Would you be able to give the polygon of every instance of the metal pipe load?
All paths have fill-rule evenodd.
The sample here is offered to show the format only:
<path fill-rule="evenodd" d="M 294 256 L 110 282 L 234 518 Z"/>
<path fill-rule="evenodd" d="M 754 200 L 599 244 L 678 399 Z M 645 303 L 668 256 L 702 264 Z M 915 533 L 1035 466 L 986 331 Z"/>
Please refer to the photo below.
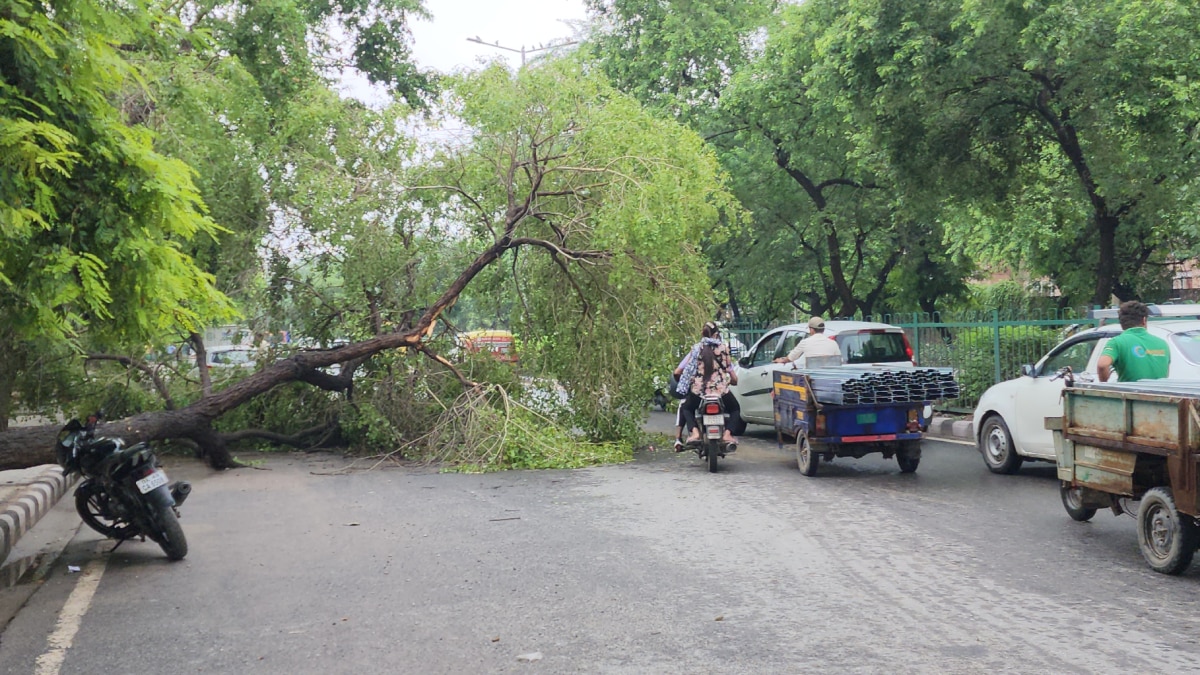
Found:
<path fill-rule="evenodd" d="M 908 368 L 884 369 L 877 366 L 863 366 L 845 365 L 843 366 L 803 369 L 796 371 L 808 376 L 813 394 L 818 402 L 834 405 L 850 405 L 884 403 L 924 402 L 933 400 L 955 398 L 960 394 L 959 384 L 954 380 L 952 368 Z"/>

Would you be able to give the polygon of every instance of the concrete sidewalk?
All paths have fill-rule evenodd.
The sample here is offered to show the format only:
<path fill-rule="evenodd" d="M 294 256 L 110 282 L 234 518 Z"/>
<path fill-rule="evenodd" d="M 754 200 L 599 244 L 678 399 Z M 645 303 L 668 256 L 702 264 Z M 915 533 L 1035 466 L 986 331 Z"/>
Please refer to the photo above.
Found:
<path fill-rule="evenodd" d="M 70 479 L 64 478 L 61 468 L 56 465 L 42 465 L 25 469 L 0 471 L 0 565 L 5 561 L 18 539 L 31 529 L 61 498 L 67 494 L 78 479 L 78 475 L 73 475 Z"/>

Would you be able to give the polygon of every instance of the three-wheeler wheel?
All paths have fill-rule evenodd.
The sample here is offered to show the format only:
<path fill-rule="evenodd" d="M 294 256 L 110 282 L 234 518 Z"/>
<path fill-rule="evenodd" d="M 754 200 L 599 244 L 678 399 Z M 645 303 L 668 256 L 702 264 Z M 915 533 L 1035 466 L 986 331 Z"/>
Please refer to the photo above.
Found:
<path fill-rule="evenodd" d="M 1137 516 L 1139 546 L 1142 554 L 1152 569 L 1163 574 L 1180 574 L 1190 565 L 1200 539 L 1200 529 L 1193 517 L 1180 512 L 1176 506 L 1171 489 L 1166 487 L 1153 487 L 1142 496 Z"/>
<path fill-rule="evenodd" d="M 820 461 L 819 455 L 814 451 L 805 433 L 799 433 L 796 438 L 796 449 L 798 468 L 805 476 L 811 477 L 816 475 Z"/>
<path fill-rule="evenodd" d="M 1068 482 L 1060 482 L 1060 497 L 1063 505 L 1069 516 L 1074 520 L 1078 522 L 1085 522 L 1090 520 L 1097 512 L 1097 508 L 1086 507 L 1083 505 L 1082 494 L 1082 489 L 1078 487 L 1072 487 Z"/>
<path fill-rule="evenodd" d="M 912 473 L 916 471 L 919 465 L 921 457 L 921 449 L 919 441 L 907 441 L 902 442 L 895 456 L 899 466 L 901 473 Z"/>

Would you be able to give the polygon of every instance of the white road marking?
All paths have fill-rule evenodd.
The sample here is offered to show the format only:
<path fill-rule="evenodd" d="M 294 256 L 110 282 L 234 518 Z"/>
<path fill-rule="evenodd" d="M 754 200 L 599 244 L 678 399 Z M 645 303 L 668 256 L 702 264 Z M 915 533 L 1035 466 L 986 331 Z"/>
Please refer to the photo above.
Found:
<path fill-rule="evenodd" d="M 57 675 L 65 660 L 66 652 L 70 648 L 79 629 L 83 618 L 89 608 L 98 585 L 106 567 L 107 557 L 97 550 L 97 557 L 88 563 L 80 576 L 75 588 L 71 592 L 59 615 L 55 629 L 47 639 L 49 650 L 37 658 L 35 675 Z"/>

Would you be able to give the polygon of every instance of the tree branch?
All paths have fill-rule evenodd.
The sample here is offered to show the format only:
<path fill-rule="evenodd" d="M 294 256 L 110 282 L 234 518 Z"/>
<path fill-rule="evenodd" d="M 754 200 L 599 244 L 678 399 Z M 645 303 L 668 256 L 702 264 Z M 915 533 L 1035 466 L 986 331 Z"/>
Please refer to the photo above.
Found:
<path fill-rule="evenodd" d="M 175 409 L 175 403 L 166 384 L 158 374 L 156 370 L 142 360 L 121 355 L 105 354 L 89 354 L 84 358 L 89 361 L 115 361 L 128 368 L 134 368 L 149 376 L 157 392 L 163 400 L 166 409 L 171 410 Z"/>
<path fill-rule="evenodd" d="M 261 439 L 280 444 L 306 449 L 318 447 L 327 440 L 338 427 L 338 423 L 336 419 L 330 422 L 299 431 L 292 435 L 288 435 L 262 429 L 248 429 L 230 433 L 220 434 L 223 441 L 227 443 L 237 442 L 249 439 Z M 316 443 L 308 443 L 305 439 L 317 434 L 322 434 L 322 438 Z"/>
<path fill-rule="evenodd" d="M 444 366 L 450 370 L 464 387 L 470 389 L 477 388 L 479 384 L 468 379 L 463 374 L 455 365 L 440 355 L 435 353 L 426 344 L 418 344 L 413 347 L 432 360 Z"/>

